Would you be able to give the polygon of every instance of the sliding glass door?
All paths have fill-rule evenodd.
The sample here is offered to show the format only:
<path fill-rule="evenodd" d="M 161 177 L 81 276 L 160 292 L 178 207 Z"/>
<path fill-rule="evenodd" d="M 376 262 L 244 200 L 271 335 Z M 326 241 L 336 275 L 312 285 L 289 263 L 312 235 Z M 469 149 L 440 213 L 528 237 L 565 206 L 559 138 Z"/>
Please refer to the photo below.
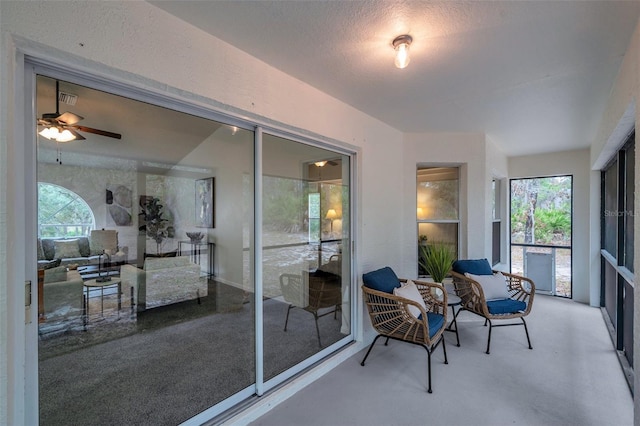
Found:
<path fill-rule="evenodd" d="M 263 137 L 262 215 L 263 255 L 262 269 L 264 328 L 264 367 L 265 381 L 270 379 L 337 342 L 351 333 L 350 318 L 350 258 L 348 249 L 350 245 L 349 226 L 350 199 L 349 160 L 348 156 L 265 133 Z"/>
<path fill-rule="evenodd" d="M 46 69 L 35 78 L 37 149 L 37 224 L 37 258 L 31 259 L 38 272 L 38 352 L 39 418 L 41 424 L 176 424 L 195 418 L 201 423 L 266 389 L 270 389 L 350 341 L 352 334 L 350 231 L 351 197 L 350 155 L 312 145 L 313 141 L 298 141 L 255 130 L 255 125 L 162 99 L 151 102 L 137 91 L 132 97 L 111 93 L 108 82 L 96 84 L 91 80 L 61 78 L 62 73 Z"/>

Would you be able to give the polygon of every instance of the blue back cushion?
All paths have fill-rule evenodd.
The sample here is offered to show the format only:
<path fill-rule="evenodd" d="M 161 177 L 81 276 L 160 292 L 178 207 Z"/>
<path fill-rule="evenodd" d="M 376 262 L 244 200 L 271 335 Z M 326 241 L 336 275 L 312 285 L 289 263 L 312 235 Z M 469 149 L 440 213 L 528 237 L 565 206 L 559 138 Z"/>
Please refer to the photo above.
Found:
<path fill-rule="evenodd" d="M 363 274 L 363 281 L 366 286 L 372 289 L 388 293 L 393 293 L 393 289 L 399 287 L 400 285 L 399 279 L 393 270 L 388 266 L 383 268 Z"/>
<path fill-rule="evenodd" d="M 491 266 L 486 258 L 482 259 L 466 260 L 456 260 L 453 264 L 452 269 L 456 272 L 462 274 L 466 273 L 470 273 L 476 275 L 492 275 L 493 273 Z"/>

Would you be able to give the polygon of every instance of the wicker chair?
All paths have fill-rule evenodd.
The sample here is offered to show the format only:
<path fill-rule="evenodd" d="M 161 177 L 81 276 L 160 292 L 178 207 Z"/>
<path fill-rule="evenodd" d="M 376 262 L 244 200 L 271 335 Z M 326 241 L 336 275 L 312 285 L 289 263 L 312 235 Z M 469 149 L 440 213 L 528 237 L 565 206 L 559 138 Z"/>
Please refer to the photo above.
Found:
<path fill-rule="evenodd" d="M 293 274 L 280 274 L 280 281 L 281 290 L 284 298 L 289 304 L 287 311 L 284 329 L 286 333 L 290 310 L 296 307 L 298 307 L 314 315 L 318 344 L 322 347 L 318 323 L 318 319 L 329 314 L 333 313 L 336 320 L 337 312 L 341 310 L 341 281 L 340 276 L 329 274 L 314 275 L 308 272 L 304 272 L 304 276 L 306 283 L 303 280 L 303 275 Z"/>
<path fill-rule="evenodd" d="M 364 295 L 364 300 L 368 310 L 372 325 L 378 334 L 370 346 L 361 364 L 363 366 L 377 340 L 381 337 L 386 337 L 385 346 L 392 339 L 422 346 L 428 353 L 428 392 L 432 394 L 431 377 L 431 354 L 441 342 L 444 355 L 444 363 L 448 365 L 444 336 L 444 332 L 447 322 L 447 296 L 443 287 L 439 284 L 427 282 L 415 281 L 416 286 L 426 305 L 426 310 L 416 301 L 394 295 L 392 291 L 393 287 L 398 287 L 407 279 L 398 279 L 394 272 L 388 266 L 380 270 L 371 272 L 363 276 L 364 284 L 362 288 Z M 371 280 L 370 275 L 382 272 L 390 278 L 390 286 L 383 290 Z M 409 312 L 409 306 L 417 307 L 421 312 L 418 318 Z M 438 298 L 433 295 L 432 289 L 439 289 L 444 296 Z"/>
<path fill-rule="evenodd" d="M 506 280 L 508 298 L 504 299 L 487 301 L 481 283 L 465 275 L 465 271 L 477 275 L 490 275 L 494 273 L 486 259 L 477 260 L 464 260 L 455 262 L 451 273 L 456 293 L 463 300 L 456 316 L 463 310 L 471 312 L 485 318 L 485 326 L 489 323 L 489 328 L 486 353 L 490 354 L 491 334 L 493 327 L 523 325 L 525 330 L 529 349 L 533 349 L 531 343 L 526 322 L 524 317 L 528 315 L 532 308 L 535 292 L 535 284 L 531 279 L 510 273 L 501 272 Z M 521 322 L 502 324 L 493 324 L 493 320 L 508 320 L 518 318 Z"/>

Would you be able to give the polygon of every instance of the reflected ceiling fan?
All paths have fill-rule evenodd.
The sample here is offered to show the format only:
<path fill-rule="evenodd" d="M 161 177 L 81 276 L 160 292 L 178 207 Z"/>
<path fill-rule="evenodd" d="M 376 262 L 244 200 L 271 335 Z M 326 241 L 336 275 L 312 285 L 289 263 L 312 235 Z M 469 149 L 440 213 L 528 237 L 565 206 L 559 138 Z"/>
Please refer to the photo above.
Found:
<path fill-rule="evenodd" d="M 103 136 L 117 139 L 121 139 L 122 135 L 115 133 L 79 125 L 77 123 L 85 118 L 70 112 L 59 113 L 59 81 L 56 80 L 56 113 L 44 113 L 41 118 L 37 119 L 37 124 L 44 128 L 38 133 L 47 139 L 59 142 L 69 142 L 75 140 L 83 140 L 87 139 L 78 132 L 92 133 Z"/>
<path fill-rule="evenodd" d="M 314 161 L 314 165 L 317 167 L 323 167 L 328 164 L 329 165 L 334 166 L 338 165 L 338 162 L 330 160 L 324 160 L 315 162 Z"/>

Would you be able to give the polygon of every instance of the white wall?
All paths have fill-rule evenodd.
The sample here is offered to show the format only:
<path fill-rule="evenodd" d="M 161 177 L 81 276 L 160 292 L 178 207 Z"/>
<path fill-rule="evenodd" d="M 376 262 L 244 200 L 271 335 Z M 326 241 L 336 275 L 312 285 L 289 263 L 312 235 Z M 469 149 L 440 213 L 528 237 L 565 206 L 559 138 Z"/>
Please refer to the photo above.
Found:
<path fill-rule="evenodd" d="M 33 424 L 37 417 L 35 389 L 25 388 L 24 376 L 34 372 L 21 369 L 27 355 L 22 348 L 23 336 L 35 326 L 24 327 L 15 311 L 25 297 L 20 285 L 8 291 L 8 283 L 24 282 L 29 270 L 25 263 L 24 216 L 17 213 L 34 206 L 24 197 L 22 161 L 24 142 L 21 129 L 23 93 L 20 54 L 25 52 L 35 57 L 135 86 L 152 92 L 189 100 L 201 106 L 244 116 L 266 124 L 281 125 L 293 131 L 300 130 L 359 153 L 356 182 L 360 187 L 357 200 L 357 274 L 385 263 L 400 270 L 402 255 L 402 226 L 398 219 L 403 212 L 402 180 L 401 176 L 379 172 L 402 168 L 402 136 L 399 132 L 302 82 L 286 75 L 222 41 L 186 24 L 145 2 L 75 2 L 71 8 L 67 2 L 0 2 L 0 27 L 2 31 L 2 55 L 0 59 L 0 129 L 0 195 L 0 292 L 0 424 Z M 387 206 L 398 206 L 394 211 Z"/>
<path fill-rule="evenodd" d="M 597 300 L 591 300 L 590 286 L 595 284 L 590 282 L 589 267 L 591 261 L 589 248 L 592 243 L 589 230 L 590 222 L 590 188 L 589 149 L 585 149 L 548 154 L 514 157 L 509 158 L 509 178 L 540 177 L 567 175 L 573 175 L 573 254 L 573 300 L 584 303 L 598 304 Z"/>
<path fill-rule="evenodd" d="M 460 254 L 462 258 L 491 258 L 491 182 L 493 171 L 486 165 L 489 161 L 494 165 L 499 173 L 506 174 L 506 157 L 481 134 L 449 133 L 431 133 L 429 134 L 405 134 L 403 165 L 401 172 L 403 179 L 403 196 L 406 209 L 402 217 L 403 225 L 403 242 L 405 256 L 401 273 L 408 278 L 415 277 L 417 260 L 416 197 L 416 169 L 418 164 L 425 165 L 461 166 L 460 219 Z"/>

